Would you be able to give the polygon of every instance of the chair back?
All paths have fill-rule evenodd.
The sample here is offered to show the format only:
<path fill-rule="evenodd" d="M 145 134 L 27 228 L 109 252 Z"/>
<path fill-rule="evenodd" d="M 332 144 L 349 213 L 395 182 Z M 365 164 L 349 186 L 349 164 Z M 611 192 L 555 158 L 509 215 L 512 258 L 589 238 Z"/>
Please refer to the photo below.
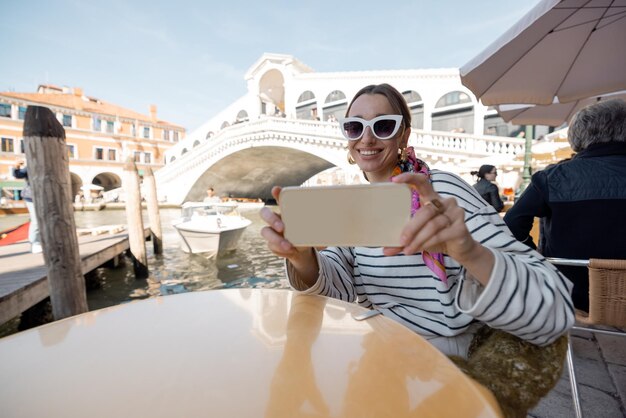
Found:
<path fill-rule="evenodd" d="M 587 266 L 589 271 L 589 314 L 577 310 L 576 318 L 579 322 L 589 325 L 604 325 L 622 328 L 626 328 L 626 260 L 600 259 L 580 260 L 560 258 L 547 258 L 553 265 L 580 266 Z"/>
<path fill-rule="evenodd" d="M 607 325 L 622 328 L 626 327 L 626 260 L 590 259 L 589 264 L 589 308 L 588 323 Z"/>

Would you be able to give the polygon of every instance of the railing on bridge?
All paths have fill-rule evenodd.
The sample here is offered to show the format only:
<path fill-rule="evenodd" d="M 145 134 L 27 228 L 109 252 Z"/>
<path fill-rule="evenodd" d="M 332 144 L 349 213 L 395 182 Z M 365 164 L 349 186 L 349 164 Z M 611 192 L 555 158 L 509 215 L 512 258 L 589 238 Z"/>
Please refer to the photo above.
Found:
<path fill-rule="evenodd" d="M 413 130 L 411 134 L 414 146 L 433 150 L 459 152 L 474 156 L 482 157 L 495 156 L 493 157 L 508 156 L 512 158 L 519 154 L 524 152 L 525 141 L 521 138 L 489 136 L 461 133 L 441 132 L 433 131 Z"/>

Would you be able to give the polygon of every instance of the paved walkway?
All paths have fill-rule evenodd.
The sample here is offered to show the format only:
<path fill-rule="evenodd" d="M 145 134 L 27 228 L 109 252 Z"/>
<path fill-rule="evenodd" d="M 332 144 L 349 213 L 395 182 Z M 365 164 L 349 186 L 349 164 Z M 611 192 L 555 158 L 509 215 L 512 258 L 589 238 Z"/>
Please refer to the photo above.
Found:
<path fill-rule="evenodd" d="M 578 331 L 572 331 L 572 338 L 574 357 L 574 362 L 584 417 L 589 418 L 617 418 L 626 417 L 626 337 L 615 337 Z M 575 416 L 570 389 L 568 372 L 565 367 L 562 378 L 553 390 L 528 416 L 535 418 L 569 418 Z"/>

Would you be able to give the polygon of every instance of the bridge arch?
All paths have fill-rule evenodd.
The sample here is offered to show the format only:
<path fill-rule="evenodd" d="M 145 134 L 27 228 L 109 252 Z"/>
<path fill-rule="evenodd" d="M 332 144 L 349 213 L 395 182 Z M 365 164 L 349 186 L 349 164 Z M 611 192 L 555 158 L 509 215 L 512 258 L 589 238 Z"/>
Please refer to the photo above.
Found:
<path fill-rule="evenodd" d="M 83 182 L 81 178 L 78 174 L 71 172 L 70 173 L 71 189 L 72 193 L 72 197 L 76 196 L 79 192 L 80 188 L 83 184 Z"/>
<path fill-rule="evenodd" d="M 271 189 L 274 185 L 289 186 L 299 186 L 313 176 L 335 166 L 331 162 L 309 152 L 287 146 L 280 146 L 272 145 L 234 150 L 209 166 L 205 171 L 198 176 L 185 197 L 184 201 L 192 201 L 201 200 L 206 194 L 206 189 L 212 186 L 219 196 L 231 196 L 241 197 L 271 199 Z"/>
<path fill-rule="evenodd" d="M 108 191 L 117 188 L 121 187 L 122 183 L 121 178 L 117 174 L 109 172 L 103 172 L 95 176 L 92 180 L 92 184 L 98 185 L 104 188 L 104 191 Z"/>

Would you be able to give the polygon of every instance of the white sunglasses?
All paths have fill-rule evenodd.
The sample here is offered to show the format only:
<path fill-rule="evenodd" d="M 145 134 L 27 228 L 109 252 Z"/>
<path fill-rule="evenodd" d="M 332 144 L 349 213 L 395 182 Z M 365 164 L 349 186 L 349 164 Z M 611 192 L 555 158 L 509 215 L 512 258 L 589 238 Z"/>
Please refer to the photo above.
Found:
<path fill-rule="evenodd" d="M 341 131 L 345 138 L 351 141 L 355 141 L 360 139 L 363 137 L 366 127 L 370 127 L 371 131 L 375 137 L 381 140 L 386 140 L 395 136 L 399 129 L 402 121 L 402 115 L 382 115 L 368 121 L 358 117 L 348 117 L 339 120 Z"/>

